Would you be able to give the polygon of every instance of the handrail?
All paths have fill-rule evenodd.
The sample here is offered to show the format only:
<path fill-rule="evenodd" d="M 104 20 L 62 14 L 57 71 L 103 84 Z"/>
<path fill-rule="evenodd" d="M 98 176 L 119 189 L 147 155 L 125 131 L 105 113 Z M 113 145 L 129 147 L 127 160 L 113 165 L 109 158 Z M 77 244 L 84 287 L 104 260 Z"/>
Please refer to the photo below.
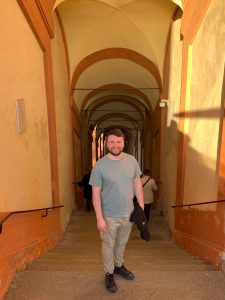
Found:
<path fill-rule="evenodd" d="M 52 209 L 64 207 L 64 205 L 58 205 L 60 206 L 55 206 L 42 208 L 29 210 L 13 211 L 11 212 L 3 218 L 0 222 L 0 233 L 1 235 L 2 231 L 3 224 L 10 216 L 14 214 L 27 213 L 36 211 L 40 211 L 45 210 L 45 214 L 41 216 L 43 217 L 47 217 L 48 213 L 49 212 L 47 211 Z"/>
<path fill-rule="evenodd" d="M 190 209 L 190 206 L 202 205 L 207 204 L 217 203 L 221 202 L 225 202 L 225 198 L 224 200 L 219 200 L 207 202 L 203 202 L 188 204 L 181 205 L 177 205 L 171 206 L 171 208 L 175 208 L 184 207 L 188 206 Z"/>

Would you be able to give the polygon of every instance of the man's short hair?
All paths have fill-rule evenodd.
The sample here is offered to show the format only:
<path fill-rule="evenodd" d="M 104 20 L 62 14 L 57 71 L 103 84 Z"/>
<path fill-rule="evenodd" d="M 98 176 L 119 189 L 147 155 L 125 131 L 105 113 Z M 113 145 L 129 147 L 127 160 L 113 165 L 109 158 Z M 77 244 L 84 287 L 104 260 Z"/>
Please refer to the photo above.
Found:
<path fill-rule="evenodd" d="M 145 169 L 143 172 L 144 175 L 146 175 L 150 176 L 151 174 L 149 169 Z"/>
<path fill-rule="evenodd" d="M 113 128 L 111 129 L 106 133 L 106 137 L 105 138 L 107 142 L 107 140 L 109 135 L 113 135 L 119 137 L 123 137 L 124 141 L 125 139 L 125 137 L 121 129 L 117 128 Z"/>

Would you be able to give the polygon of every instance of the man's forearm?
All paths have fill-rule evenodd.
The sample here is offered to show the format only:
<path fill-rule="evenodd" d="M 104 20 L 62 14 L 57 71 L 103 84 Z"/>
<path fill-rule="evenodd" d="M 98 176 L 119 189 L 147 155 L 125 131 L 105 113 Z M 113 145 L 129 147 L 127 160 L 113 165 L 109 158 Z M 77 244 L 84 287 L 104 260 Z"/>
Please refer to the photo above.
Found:
<path fill-rule="evenodd" d="M 102 209 L 101 208 L 101 201 L 99 197 L 93 196 L 92 200 L 94 209 L 95 211 L 97 221 L 98 220 L 99 220 L 103 219 Z"/>
<path fill-rule="evenodd" d="M 142 184 L 140 178 L 136 179 L 134 181 L 134 188 L 136 197 L 139 204 L 142 208 L 143 210 L 144 208 L 144 200 L 143 191 Z"/>
<path fill-rule="evenodd" d="M 94 187 L 92 188 L 93 194 L 93 204 L 96 216 L 97 222 L 97 227 L 100 232 L 105 232 L 107 229 L 107 225 L 102 213 L 101 202 L 100 192 L 100 188 L 96 187 Z"/>
<path fill-rule="evenodd" d="M 144 200 L 142 188 L 141 190 L 137 190 L 136 195 L 137 200 L 139 204 L 142 208 L 143 210 L 144 208 Z"/>

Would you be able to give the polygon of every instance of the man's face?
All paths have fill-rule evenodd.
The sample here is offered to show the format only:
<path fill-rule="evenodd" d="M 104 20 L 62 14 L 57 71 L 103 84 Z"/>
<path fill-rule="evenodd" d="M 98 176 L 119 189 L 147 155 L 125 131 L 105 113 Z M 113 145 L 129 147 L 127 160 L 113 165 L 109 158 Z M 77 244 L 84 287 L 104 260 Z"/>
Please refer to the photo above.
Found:
<path fill-rule="evenodd" d="M 116 156 L 120 155 L 124 148 L 124 141 L 123 137 L 118 137 L 114 135 L 109 135 L 107 139 L 107 141 L 106 146 L 110 154 Z"/>

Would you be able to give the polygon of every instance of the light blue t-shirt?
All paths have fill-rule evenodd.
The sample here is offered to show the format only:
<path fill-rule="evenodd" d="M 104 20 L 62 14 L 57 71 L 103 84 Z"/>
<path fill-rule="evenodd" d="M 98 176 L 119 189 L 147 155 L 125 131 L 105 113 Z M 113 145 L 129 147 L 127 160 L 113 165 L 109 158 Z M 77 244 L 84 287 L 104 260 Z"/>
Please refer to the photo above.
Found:
<path fill-rule="evenodd" d="M 118 217 L 129 216 L 133 210 L 133 205 L 134 189 L 133 180 L 141 175 L 141 171 L 137 161 L 134 157 L 128 154 L 124 153 L 120 160 L 114 160 L 110 159 L 107 155 L 102 158 L 98 160 L 96 164 L 92 170 L 89 185 L 101 187 L 101 204 L 102 208 L 103 216 L 108 217 Z"/>

